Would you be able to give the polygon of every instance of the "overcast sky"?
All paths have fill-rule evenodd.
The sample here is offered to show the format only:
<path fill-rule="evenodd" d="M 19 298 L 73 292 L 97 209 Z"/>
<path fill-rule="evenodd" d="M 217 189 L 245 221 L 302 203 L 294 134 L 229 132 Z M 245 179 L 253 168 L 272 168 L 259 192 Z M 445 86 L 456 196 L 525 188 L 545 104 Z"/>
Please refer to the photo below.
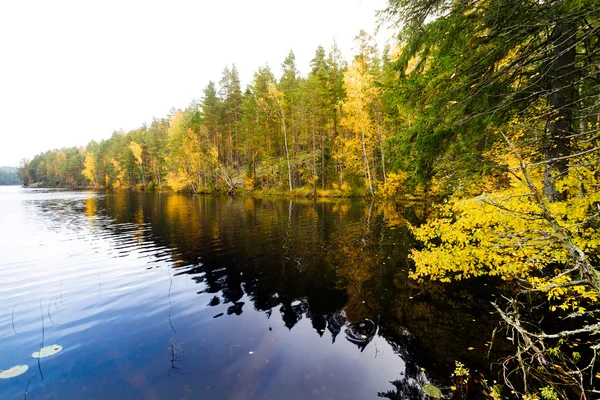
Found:
<path fill-rule="evenodd" d="M 172 107 L 184 108 L 193 100 L 201 98 L 203 89 L 210 80 L 219 82 L 224 66 L 236 63 L 244 89 L 258 66 L 268 63 L 276 75 L 280 76 L 280 65 L 290 49 L 294 51 L 300 71 L 306 73 L 317 46 L 322 45 L 328 50 L 335 38 L 346 59 L 351 59 L 354 38 L 361 29 L 373 33 L 377 24 L 375 12 L 385 6 L 386 0 L 319 0 L 289 1 L 281 0 L 111 1 L 7 0 L 0 3 L 0 165 L 16 166 L 21 158 L 31 158 L 41 151 L 68 146 L 84 146 L 91 140 L 100 140 L 110 137 L 113 131 L 134 129 L 156 117 L 164 117 Z M 377 35 L 380 45 L 389 39 L 390 34 L 386 31 Z"/>

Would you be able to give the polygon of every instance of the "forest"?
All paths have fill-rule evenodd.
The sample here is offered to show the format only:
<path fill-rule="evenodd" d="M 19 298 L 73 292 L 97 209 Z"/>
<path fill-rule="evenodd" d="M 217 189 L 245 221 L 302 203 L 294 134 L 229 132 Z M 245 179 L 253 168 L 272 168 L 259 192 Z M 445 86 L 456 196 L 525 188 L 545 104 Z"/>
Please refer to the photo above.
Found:
<path fill-rule="evenodd" d="M 350 63 L 345 61 L 335 43 L 328 52 L 322 46 L 316 49 L 308 77 L 300 76 L 292 50 L 282 62 L 283 75 L 277 78 L 267 65 L 258 68 L 250 85 L 243 91 L 236 66 L 225 67 L 218 84 L 211 81 L 203 91 L 201 99 L 193 102 L 185 110 L 172 110 L 168 116 L 128 132 L 115 132 L 110 139 L 99 142 L 92 141 L 84 148 L 58 149 L 41 154 L 21 164 L 21 176 L 26 185 L 37 183 L 48 186 L 159 189 L 195 192 L 269 190 L 316 194 L 318 190 L 335 190 L 338 195 L 364 196 L 382 192 L 388 179 L 397 189 L 404 178 L 397 160 L 386 161 L 385 154 L 391 150 L 387 140 L 397 120 L 390 117 L 395 99 L 385 97 L 381 83 L 391 84 L 395 76 L 389 47 L 379 53 L 370 35 L 363 31 L 356 37 L 357 52 Z"/>
<path fill-rule="evenodd" d="M 277 78 L 268 66 L 259 66 L 250 85 L 242 89 L 235 65 L 225 67 L 218 83 L 209 82 L 199 101 L 130 132 L 115 132 L 110 139 L 76 148 L 49 151 L 22 163 L 18 173 L 26 186 L 38 182 L 49 186 L 110 188 L 171 189 L 176 191 L 246 193 L 251 191 L 311 196 L 342 196 L 428 199 L 438 203 L 424 225 L 410 227 L 422 246 L 412 251 L 413 279 L 449 281 L 488 277 L 508 284 L 507 291 L 495 305 L 501 324 L 490 336 L 503 334 L 514 344 L 515 354 L 503 360 L 490 360 L 500 372 L 487 380 L 478 380 L 490 398 L 499 399 L 507 395 L 525 399 L 598 398 L 600 377 L 597 362 L 599 323 L 600 199 L 600 8 L 597 0 L 495 1 L 390 0 L 377 17 L 398 29 L 397 43 L 380 51 L 370 35 L 362 30 L 356 37 L 354 55 L 346 61 L 334 42 L 329 50 L 318 46 L 306 77 L 300 74 L 292 51 L 282 60 L 282 75 Z M 469 371 L 456 366 L 457 393 L 468 389 Z"/>
<path fill-rule="evenodd" d="M 17 174 L 17 169 L 14 167 L 0 167 L 0 185 L 18 185 L 22 183 Z"/>

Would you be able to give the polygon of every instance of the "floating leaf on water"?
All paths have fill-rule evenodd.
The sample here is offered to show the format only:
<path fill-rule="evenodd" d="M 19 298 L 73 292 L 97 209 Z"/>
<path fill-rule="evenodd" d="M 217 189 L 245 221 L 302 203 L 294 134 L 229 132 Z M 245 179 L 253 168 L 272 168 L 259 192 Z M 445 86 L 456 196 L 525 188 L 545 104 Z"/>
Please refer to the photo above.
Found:
<path fill-rule="evenodd" d="M 470 351 L 474 350 L 474 347 L 468 347 L 467 351 L 468 350 Z"/>
<path fill-rule="evenodd" d="M 48 346 L 44 347 L 37 352 L 34 352 L 32 355 L 33 358 L 43 358 L 51 356 L 56 354 L 62 351 L 63 347 L 55 344 L 55 345 Z"/>
<path fill-rule="evenodd" d="M 27 371 L 29 367 L 26 365 L 17 365 L 7 370 L 0 372 L 0 379 L 6 379 L 15 377 L 21 375 Z"/>
<path fill-rule="evenodd" d="M 442 397 L 442 393 L 440 389 L 435 386 L 430 384 L 425 384 L 422 389 L 425 394 L 433 398 L 434 398 L 438 399 Z"/>

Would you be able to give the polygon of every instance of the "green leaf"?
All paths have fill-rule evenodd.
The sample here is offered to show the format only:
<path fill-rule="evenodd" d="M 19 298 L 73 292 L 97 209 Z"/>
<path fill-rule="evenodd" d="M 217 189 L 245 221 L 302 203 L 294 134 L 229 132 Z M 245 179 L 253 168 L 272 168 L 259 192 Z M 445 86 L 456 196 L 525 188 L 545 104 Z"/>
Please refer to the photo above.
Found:
<path fill-rule="evenodd" d="M 26 365 L 17 365 L 7 370 L 0 372 L 0 379 L 7 379 L 15 377 L 21 375 L 27 371 L 29 367 Z"/>
<path fill-rule="evenodd" d="M 442 393 L 440 389 L 435 386 L 430 384 L 425 384 L 422 389 L 425 394 L 430 397 L 438 399 L 442 397 Z"/>
<path fill-rule="evenodd" d="M 44 347 L 37 352 L 34 352 L 32 355 L 33 358 L 43 358 L 51 356 L 56 354 L 62 351 L 63 347 L 55 344 L 55 345 L 48 346 Z"/>

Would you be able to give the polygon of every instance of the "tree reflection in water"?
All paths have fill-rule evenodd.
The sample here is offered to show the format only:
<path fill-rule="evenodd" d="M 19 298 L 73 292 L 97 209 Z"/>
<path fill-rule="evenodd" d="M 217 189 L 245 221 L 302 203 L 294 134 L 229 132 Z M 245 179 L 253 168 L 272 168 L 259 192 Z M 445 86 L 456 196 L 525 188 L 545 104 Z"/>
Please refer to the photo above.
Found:
<path fill-rule="evenodd" d="M 418 221 L 426 212 L 422 204 L 400 205 L 366 203 L 353 201 L 235 199 L 167 194 L 118 192 L 95 198 L 86 203 L 85 215 L 105 215 L 111 222 L 103 222 L 97 218 L 89 219 L 96 229 L 123 230 L 118 236 L 123 241 L 131 240 L 131 234 L 123 227 L 130 223 L 146 227 L 135 232 L 136 240 L 151 241 L 166 250 L 157 257 L 156 263 L 168 260 L 176 270 L 174 276 L 187 274 L 200 288 L 199 294 L 211 294 L 212 298 L 206 306 L 218 309 L 213 318 L 241 316 L 248 307 L 265 314 L 266 318 L 279 317 L 290 331 L 304 318 L 309 319 L 317 335 L 322 336 L 328 331 L 334 344 L 340 335 L 362 352 L 369 347 L 375 337 L 383 337 L 405 363 L 405 369 L 387 390 L 380 391 L 377 396 L 392 399 L 423 399 L 421 387 L 428 382 L 447 388 L 455 360 L 461 360 L 475 370 L 488 368 L 486 343 L 496 323 L 495 318 L 489 314 L 492 291 L 477 293 L 459 284 L 443 286 L 435 283 L 410 281 L 407 277 L 409 268 L 408 253 L 413 243 L 405 220 Z M 466 351 L 472 346 L 478 351 Z"/>

